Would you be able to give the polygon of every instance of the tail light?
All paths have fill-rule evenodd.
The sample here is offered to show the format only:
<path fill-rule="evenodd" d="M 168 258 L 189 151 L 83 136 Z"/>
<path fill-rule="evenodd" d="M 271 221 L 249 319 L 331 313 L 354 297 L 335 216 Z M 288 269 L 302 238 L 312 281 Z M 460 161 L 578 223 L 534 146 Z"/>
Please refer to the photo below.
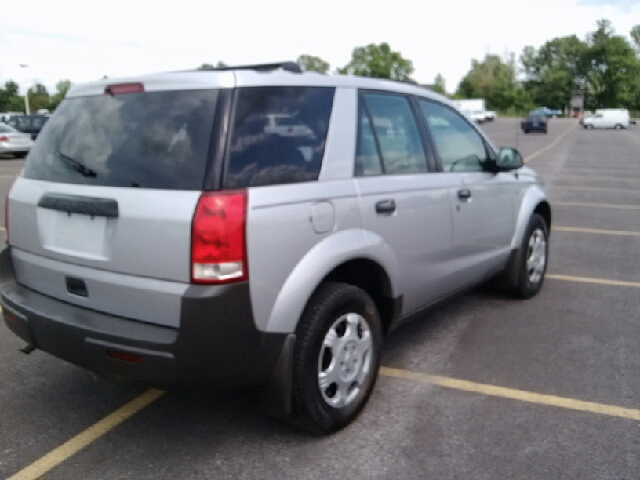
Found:
<path fill-rule="evenodd" d="M 0 136 L 0 141 L 9 141 L 9 138 L 6 136 Z"/>
<path fill-rule="evenodd" d="M 192 223 L 191 252 L 191 279 L 193 283 L 217 284 L 234 282 L 246 280 L 248 276 L 246 257 L 245 226 L 247 195 L 245 191 L 231 191 L 229 192 L 219 192 L 203 193 L 200 198 L 196 207 Z"/>

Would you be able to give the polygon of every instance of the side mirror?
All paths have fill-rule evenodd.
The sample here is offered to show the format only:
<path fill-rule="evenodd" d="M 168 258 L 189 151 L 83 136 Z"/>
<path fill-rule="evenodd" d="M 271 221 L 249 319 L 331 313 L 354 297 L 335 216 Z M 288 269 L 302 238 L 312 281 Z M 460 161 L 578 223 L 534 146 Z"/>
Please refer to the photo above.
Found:
<path fill-rule="evenodd" d="M 504 147 L 499 149 L 496 161 L 496 165 L 499 170 L 504 171 L 519 169 L 523 166 L 523 159 L 521 154 L 516 149 L 508 147 Z"/>

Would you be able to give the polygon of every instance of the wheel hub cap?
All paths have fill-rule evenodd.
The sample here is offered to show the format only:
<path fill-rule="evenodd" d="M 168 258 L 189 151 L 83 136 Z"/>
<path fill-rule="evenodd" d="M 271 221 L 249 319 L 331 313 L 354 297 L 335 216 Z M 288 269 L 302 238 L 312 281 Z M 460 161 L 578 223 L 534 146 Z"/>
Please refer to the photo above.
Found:
<path fill-rule="evenodd" d="M 529 240 L 527 252 L 527 272 L 530 283 L 538 283 L 541 279 L 546 267 L 546 247 L 547 243 L 545 234 L 542 229 L 536 228 L 532 233 Z"/>
<path fill-rule="evenodd" d="M 356 398 L 362 389 L 370 371 L 371 362 L 372 338 L 368 323 L 361 315 L 354 313 L 348 313 L 338 318 L 328 330 L 323 341 L 318 360 L 318 384 L 322 397 L 326 403 L 335 408 L 340 408 L 351 404 Z"/>

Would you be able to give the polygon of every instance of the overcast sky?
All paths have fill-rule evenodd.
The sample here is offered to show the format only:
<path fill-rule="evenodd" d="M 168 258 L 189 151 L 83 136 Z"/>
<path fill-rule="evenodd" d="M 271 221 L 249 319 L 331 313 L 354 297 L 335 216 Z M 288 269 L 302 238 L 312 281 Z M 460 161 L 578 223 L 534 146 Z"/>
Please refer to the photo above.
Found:
<path fill-rule="evenodd" d="M 45 84 L 52 94 L 57 80 L 67 78 L 76 83 L 94 80 L 103 76 L 116 77 L 162 71 L 194 68 L 205 62 L 216 63 L 219 59 L 230 65 L 291 60 L 304 53 L 319 56 L 330 63 L 332 70 L 348 63 L 353 47 L 385 41 L 415 64 L 414 78 L 420 83 L 431 83 L 438 72 L 445 76 L 447 91 L 452 92 L 469 69 L 472 59 L 482 59 L 486 53 L 503 54 L 514 51 L 518 57 L 525 45 L 539 46 L 555 37 L 576 34 L 581 38 L 594 29 L 597 19 L 610 19 L 617 33 L 628 36 L 631 26 L 640 23 L 640 0 L 445 0 L 429 1 L 393 0 L 370 2 L 342 0 L 237 0 L 214 2 L 191 0 L 143 2 L 114 0 L 93 1 L 51 0 L 33 0 L 27 3 L 6 3 L 0 16 L 0 83 L 13 78 L 24 89 L 37 81 Z"/>

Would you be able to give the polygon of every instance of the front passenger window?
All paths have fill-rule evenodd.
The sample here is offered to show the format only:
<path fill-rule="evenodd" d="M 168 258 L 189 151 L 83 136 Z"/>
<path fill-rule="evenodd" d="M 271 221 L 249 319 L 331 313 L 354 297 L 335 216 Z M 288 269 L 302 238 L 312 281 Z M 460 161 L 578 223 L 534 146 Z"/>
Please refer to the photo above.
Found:
<path fill-rule="evenodd" d="M 443 172 L 467 172 L 482 171 L 487 158 L 487 154 L 484 142 L 480 134 L 459 114 L 452 109 L 432 101 L 421 99 L 419 103 L 431 133 L 438 153 L 441 160 Z"/>

